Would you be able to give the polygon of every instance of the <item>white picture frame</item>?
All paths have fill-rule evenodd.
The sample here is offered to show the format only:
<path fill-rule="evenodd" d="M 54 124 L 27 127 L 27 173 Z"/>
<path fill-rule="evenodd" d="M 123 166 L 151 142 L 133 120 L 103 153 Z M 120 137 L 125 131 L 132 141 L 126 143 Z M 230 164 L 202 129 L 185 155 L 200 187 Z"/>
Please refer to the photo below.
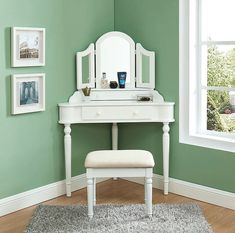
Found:
<path fill-rule="evenodd" d="M 20 27 L 12 27 L 11 32 L 11 66 L 14 67 L 19 67 L 40 66 L 45 66 L 45 28 Z"/>
<path fill-rule="evenodd" d="M 40 73 L 36 74 L 15 74 L 11 76 L 12 101 L 12 113 L 13 115 L 18 114 L 29 113 L 34 112 L 45 111 L 45 74 L 43 73 Z"/>

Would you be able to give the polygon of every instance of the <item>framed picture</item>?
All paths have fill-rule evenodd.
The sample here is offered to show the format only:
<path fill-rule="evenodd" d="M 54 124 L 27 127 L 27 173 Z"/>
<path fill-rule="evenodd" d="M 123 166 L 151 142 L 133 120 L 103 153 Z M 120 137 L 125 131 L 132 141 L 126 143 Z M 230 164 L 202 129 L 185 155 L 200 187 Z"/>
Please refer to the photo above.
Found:
<path fill-rule="evenodd" d="M 11 79 L 12 89 L 12 114 L 17 114 L 28 113 L 32 112 L 45 111 L 45 76 L 44 72 L 39 74 L 20 74 L 12 75 L 12 81 Z"/>
<path fill-rule="evenodd" d="M 11 37 L 11 53 L 12 51 L 11 57 L 12 67 L 17 67 L 38 66 L 44 66 L 45 64 L 45 28 L 41 28 L 19 27 L 14 27 L 12 28 Z"/>

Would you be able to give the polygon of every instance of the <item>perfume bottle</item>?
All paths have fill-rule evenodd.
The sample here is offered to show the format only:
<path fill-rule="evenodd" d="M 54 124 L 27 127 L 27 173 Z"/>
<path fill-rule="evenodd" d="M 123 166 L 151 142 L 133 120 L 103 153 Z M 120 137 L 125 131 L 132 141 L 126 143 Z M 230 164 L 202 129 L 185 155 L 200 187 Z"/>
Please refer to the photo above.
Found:
<path fill-rule="evenodd" d="M 106 75 L 106 73 L 104 72 L 102 73 L 101 84 L 101 88 L 108 88 L 109 84 L 108 86 L 108 81 Z"/>

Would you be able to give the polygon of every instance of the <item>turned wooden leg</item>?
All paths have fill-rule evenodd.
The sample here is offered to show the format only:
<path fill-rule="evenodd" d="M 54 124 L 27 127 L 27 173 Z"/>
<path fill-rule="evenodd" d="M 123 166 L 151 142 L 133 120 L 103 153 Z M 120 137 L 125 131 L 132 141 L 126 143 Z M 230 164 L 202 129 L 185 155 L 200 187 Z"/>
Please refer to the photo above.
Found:
<path fill-rule="evenodd" d="M 148 200 L 146 200 L 147 204 L 147 214 L 150 216 L 152 216 L 152 178 L 148 178 L 150 177 L 146 178 L 146 184 L 147 188 L 146 186 L 147 195 L 146 199 Z"/>
<path fill-rule="evenodd" d="M 66 179 L 66 193 L 67 197 L 70 197 L 71 195 L 71 134 L 71 129 L 70 124 L 65 124 L 64 131 L 65 134 L 64 139 L 64 143 L 65 161 Z"/>
<path fill-rule="evenodd" d="M 87 193 L 88 209 L 88 215 L 91 219 L 93 216 L 93 200 L 94 202 L 93 193 L 93 188 L 94 190 L 93 182 L 93 178 L 88 178 L 87 181 Z"/>
<path fill-rule="evenodd" d="M 147 207 L 147 187 L 146 178 L 144 178 L 144 200 Z"/>
<path fill-rule="evenodd" d="M 93 178 L 93 204 L 95 207 L 96 203 L 96 178 Z"/>
<path fill-rule="evenodd" d="M 168 194 L 169 178 L 169 141 L 170 143 L 169 134 L 170 127 L 169 129 L 169 124 L 168 122 L 164 122 L 163 125 L 163 166 L 164 184 L 164 194 L 166 195 Z"/>

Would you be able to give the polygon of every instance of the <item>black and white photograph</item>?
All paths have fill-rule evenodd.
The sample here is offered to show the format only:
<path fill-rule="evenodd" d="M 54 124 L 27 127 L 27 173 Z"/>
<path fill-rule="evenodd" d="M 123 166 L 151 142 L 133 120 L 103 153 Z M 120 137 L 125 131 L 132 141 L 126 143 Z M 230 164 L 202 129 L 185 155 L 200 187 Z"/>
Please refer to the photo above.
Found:
<path fill-rule="evenodd" d="M 20 105 L 25 105 L 38 103 L 38 82 L 36 81 L 31 81 L 27 82 L 21 82 L 20 85 Z"/>
<path fill-rule="evenodd" d="M 12 76 L 12 114 L 17 114 L 34 112 L 43 111 L 45 110 L 45 75 L 46 74 L 43 73 L 39 74 L 17 74 Z"/>
<path fill-rule="evenodd" d="M 35 32 L 29 32 L 27 33 L 23 33 L 19 35 L 19 53 L 20 59 L 35 58 L 39 58 L 39 33 Z"/>

